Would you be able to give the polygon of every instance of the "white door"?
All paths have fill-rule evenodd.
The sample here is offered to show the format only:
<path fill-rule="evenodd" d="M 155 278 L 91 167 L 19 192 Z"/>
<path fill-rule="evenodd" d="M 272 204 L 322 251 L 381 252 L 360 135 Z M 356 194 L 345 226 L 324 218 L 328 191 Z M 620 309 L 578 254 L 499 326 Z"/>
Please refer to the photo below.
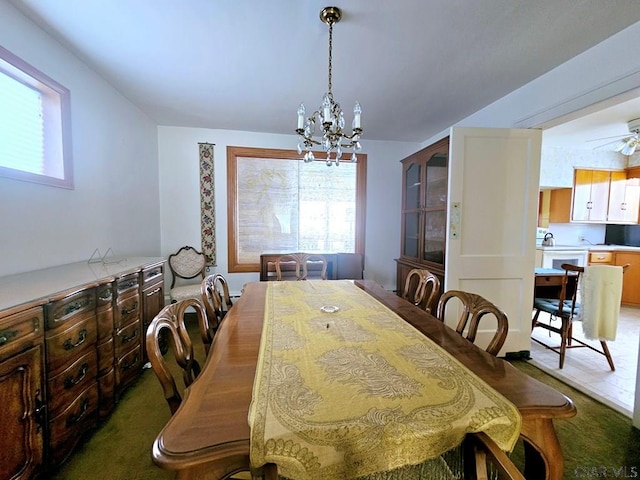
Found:
<path fill-rule="evenodd" d="M 525 129 L 499 129 L 455 127 L 451 129 L 449 161 L 448 235 L 445 264 L 445 290 L 457 289 L 480 294 L 504 310 L 509 320 L 509 335 L 499 355 L 530 350 L 532 301 L 533 297 L 540 160 L 541 150 L 541 131 Z M 492 319 L 486 326 L 481 323 L 476 343 L 484 347 L 495 330 L 495 324 Z M 452 325 L 456 322 L 448 315 L 447 324 Z"/>

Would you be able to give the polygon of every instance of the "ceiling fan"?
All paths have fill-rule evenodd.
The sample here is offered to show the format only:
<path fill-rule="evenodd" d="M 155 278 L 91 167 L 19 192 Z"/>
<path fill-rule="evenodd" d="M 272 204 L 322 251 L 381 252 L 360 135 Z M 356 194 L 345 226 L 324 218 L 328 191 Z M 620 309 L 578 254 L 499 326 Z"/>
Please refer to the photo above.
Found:
<path fill-rule="evenodd" d="M 615 151 L 628 156 L 633 154 L 640 145 L 640 118 L 629 121 L 628 124 L 629 134 L 622 135 L 597 139 L 591 141 L 601 141 L 616 138 L 616 140 L 606 143 L 594 148 L 599 149 L 603 149 Z"/>

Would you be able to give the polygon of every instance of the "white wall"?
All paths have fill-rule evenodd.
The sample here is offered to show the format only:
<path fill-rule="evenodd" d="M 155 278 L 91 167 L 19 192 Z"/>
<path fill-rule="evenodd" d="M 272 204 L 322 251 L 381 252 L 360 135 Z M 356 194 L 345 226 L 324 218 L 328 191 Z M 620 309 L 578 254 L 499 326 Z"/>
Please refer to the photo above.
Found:
<path fill-rule="evenodd" d="M 262 148 L 295 149 L 297 142 L 296 135 L 275 135 L 236 131 L 160 126 L 158 130 L 158 144 L 160 171 L 160 204 L 162 229 L 161 238 L 163 256 L 167 256 L 187 244 L 200 249 L 200 210 L 199 187 L 198 143 L 206 142 L 215 144 L 214 157 L 217 265 L 212 271 L 223 273 L 229 282 L 231 291 L 239 293 L 244 283 L 259 280 L 259 274 L 229 274 L 227 259 L 227 201 L 226 146 L 240 146 Z M 377 142 L 364 140 L 362 145 L 367 156 L 367 186 L 365 254 L 365 277 L 374 280 L 388 289 L 395 289 L 396 267 L 394 259 L 399 257 L 400 249 L 401 165 L 400 160 L 418 149 L 417 143 Z"/>
<path fill-rule="evenodd" d="M 0 237 L 0 276 L 88 259 L 97 247 L 104 254 L 110 247 L 118 255 L 160 255 L 160 226 L 158 194 L 157 133 L 155 124 L 88 67 L 5 1 L 0 1 L 0 44 L 53 79 L 70 89 L 74 177 L 75 189 L 70 190 L 0 178 L 0 219 L 2 226 Z"/>

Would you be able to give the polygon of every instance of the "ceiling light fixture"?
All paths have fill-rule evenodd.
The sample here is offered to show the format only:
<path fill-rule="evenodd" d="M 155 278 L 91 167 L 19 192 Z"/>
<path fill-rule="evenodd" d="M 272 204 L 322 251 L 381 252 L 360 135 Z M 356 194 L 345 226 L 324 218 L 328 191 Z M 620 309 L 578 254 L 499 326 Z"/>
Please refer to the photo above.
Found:
<path fill-rule="evenodd" d="M 361 114 L 362 110 L 360 104 L 356 102 L 353 111 L 352 134 L 344 133 L 345 121 L 341 106 L 334 101 L 332 90 L 332 47 L 333 25 L 339 22 L 342 16 L 341 10 L 337 7 L 330 6 L 323 9 L 320 13 L 320 19 L 329 26 L 328 86 L 328 90 L 323 97 L 322 105 L 309 117 L 305 119 L 306 112 L 304 104 L 300 104 L 297 113 L 298 117 L 296 131 L 299 137 L 297 150 L 299 154 L 306 150 L 303 158 L 304 162 L 313 162 L 315 158 L 311 148 L 315 145 L 321 145 L 326 154 L 326 163 L 329 167 L 334 164 L 338 166 L 344 150 L 352 149 L 351 162 L 357 162 L 357 152 L 361 151 L 360 137 L 363 131 L 361 127 Z M 322 136 L 318 139 L 314 139 L 316 123 L 322 126 Z"/>

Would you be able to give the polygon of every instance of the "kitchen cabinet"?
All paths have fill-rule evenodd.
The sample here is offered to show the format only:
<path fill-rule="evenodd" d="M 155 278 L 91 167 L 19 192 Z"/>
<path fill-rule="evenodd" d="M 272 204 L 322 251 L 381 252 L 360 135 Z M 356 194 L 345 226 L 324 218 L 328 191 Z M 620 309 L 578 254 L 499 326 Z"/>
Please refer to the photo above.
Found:
<path fill-rule="evenodd" d="M 589 251 L 588 265 L 614 265 L 614 252 L 610 251 Z"/>
<path fill-rule="evenodd" d="M 2 435 L 0 435 L 0 449 L 2 461 L 0 465 L 0 479 L 32 479 L 43 467 L 44 456 L 45 404 L 43 364 L 44 352 L 43 338 L 44 324 L 43 310 L 41 306 L 34 306 L 14 313 L 14 311 L 0 312 L 0 402 L 2 406 Z"/>
<path fill-rule="evenodd" d="M 447 194 L 449 138 L 447 137 L 413 154 L 401 161 L 403 176 L 402 185 L 401 238 L 401 255 L 397 261 L 397 289 L 401 292 L 407 275 L 412 268 L 428 269 L 439 277 L 442 285 L 444 281 L 444 270 Z"/>
<path fill-rule="evenodd" d="M 575 222 L 606 222 L 608 207 L 610 176 L 611 172 L 598 170 L 575 169 L 574 175 L 573 199 L 571 220 Z"/>
<path fill-rule="evenodd" d="M 549 223 L 569 223 L 571 219 L 571 210 L 572 188 L 560 188 L 558 189 L 543 189 L 540 193 L 538 227 L 549 227 Z"/>
<path fill-rule="evenodd" d="M 607 221 L 611 223 L 637 223 L 640 204 L 640 179 L 636 178 L 627 178 L 626 172 L 622 171 L 612 171 L 610 174 L 610 189 Z"/>
<path fill-rule="evenodd" d="M 615 251 L 615 265 L 621 266 L 630 265 L 625 270 L 623 277 L 622 296 L 622 303 L 627 305 L 640 306 L 640 252 L 635 251 Z"/>
<path fill-rule="evenodd" d="M 47 476 L 47 472 L 60 466 L 70 456 L 85 433 L 93 428 L 115 408 L 116 396 L 141 373 L 143 336 L 141 309 L 146 319 L 154 317 L 163 306 L 162 285 L 164 281 L 163 268 L 164 258 L 141 258 L 122 259 L 108 264 L 81 262 L 0 278 L 0 402 L 3 406 L 0 473 L 0 479 L 27 479 Z M 143 292 L 147 300 L 140 306 Z"/>

